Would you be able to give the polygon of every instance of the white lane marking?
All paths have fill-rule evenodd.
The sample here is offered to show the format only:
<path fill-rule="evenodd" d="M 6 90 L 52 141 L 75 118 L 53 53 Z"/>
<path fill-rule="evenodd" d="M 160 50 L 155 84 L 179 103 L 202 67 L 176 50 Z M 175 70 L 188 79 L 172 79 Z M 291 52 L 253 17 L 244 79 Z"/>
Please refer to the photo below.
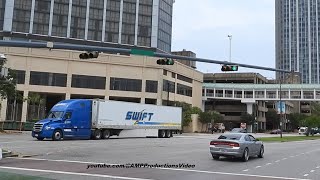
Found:
<path fill-rule="evenodd" d="M 48 159 L 32 158 L 24 158 L 10 157 L 6 157 L 8 158 L 15 159 L 30 160 L 45 161 L 60 162 L 76 163 L 85 164 L 100 164 L 113 165 L 117 165 L 119 164 L 114 164 L 102 162 L 92 162 L 80 161 L 64 160 L 56 160 Z"/>
<path fill-rule="evenodd" d="M 279 162 L 281 160 L 277 160 L 274 162 Z"/>
<path fill-rule="evenodd" d="M 232 173 L 222 172 L 205 171 L 199 170 L 182 169 L 178 169 L 162 168 L 158 168 L 156 169 L 168 170 L 177 171 L 192 172 L 201 173 L 212 174 L 225 175 L 236 176 L 253 177 L 264 178 L 271 179 L 275 179 L 292 180 L 306 180 L 308 179 L 294 178 L 284 177 L 268 176 L 259 175 L 247 174 Z"/>
<path fill-rule="evenodd" d="M 221 172 L 208 171 L 196 170 L 183 169 L 165 168 L 152 168 L 155 169 L 165 170 L 178 171 L 190 172 L 203 173 L 210 174 L 227 175 L 236 176 L 253 177 L 264 178 L 275 179 L 294 180 L 309 180 L 307 179 L 293 178 L 285 177 L 267 176 L 260 175 L 246 174 L 233 173 Z M 75 161 L 63 160 L 53 160 L 47 159 L 29 158 L 16 158 L 12 157 L 12 159 L 17 159 L 36 160 L 52 161 L 61 162 L 68 162 L 81 163 L 88 164 L 86 163 L 95 164 L 100 164 L 102 163 L 94 162 Z M 117 164 L 108 164 L 111 165 L 119 165 Z M 4 166 L 0 166 L 0 168 L 4 168 Z M 43 170 L 49 172 L 51 170 Z M 6 167 L 9 168 L 13 168 L 11 167 Z M 106 162 L 105 164 L 107 164 Z M 36 168 L 35 170 L 37 170 Z M 70 173 L 72 173 L 71 171 Z M 91 175 L 90 173 L 89 175 Z M 141 178 L 140 180 L 142 180 Z"/>
<path fill-rule="evenodd" d="M 288 158 L 284 158 L 281 160 L 286 160 Z"/>
<path fill-rule="evenodd" d="M 266 164 L 267 166 L 272 164 L 273 163 L 268 163 Z"/>
<path fill-rule="evenodd" d="M 318 169 L 320 168 L 320 166 L 315 167 Z"/>
<path fill-rule="evenodd" d="M 308 176 L 310 174 L 304 174 L 304 177 Z"/>
<path fill-rule="evenodd" d="M 304 155 L 306 153 L 301 153 L 301 155 Z"/>
<path fill-rule="evenodd" d="M 246 170 L 242 170 L 246 172 L 247 171 L 249 171 L 249 169 L 244 169 Z"/>
<path fill-rule="evenodd" d="M 290 156 L 292 158 L 295 156 Z"/>
<path fill-rule="evenodd" d="M 312 170 L 310 172 L 312 173 L 316 170 Z"/>
<path fill-rule="evenodd" d="M 47 173 L 64 174 L 70 175 L 87 176 L 97 177 L 110 178 L 118 179 L 131 180 L 152 180 L 150 179 L 135 178 L 129 177 L 114 176 L 108 175 L 98 174 L 80 173 L 73 172 L 61 171 L 46 170 L 36 169 L 20 168 L 12 167 L 0 166 L 0 168 L 5 169 L 17 170 L 26 171 L 43 172 Z"/>
<path fill-rule="evenodd" d="M 257 166 L 254 168 L 260 168 L 262 166 Z"/>

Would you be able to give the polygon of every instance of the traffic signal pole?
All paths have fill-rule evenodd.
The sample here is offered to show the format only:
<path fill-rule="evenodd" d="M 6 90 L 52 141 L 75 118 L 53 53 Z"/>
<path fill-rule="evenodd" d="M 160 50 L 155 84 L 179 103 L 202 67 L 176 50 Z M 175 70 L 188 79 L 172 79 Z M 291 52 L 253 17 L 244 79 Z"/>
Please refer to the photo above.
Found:
<path fill-rule="evenodd" d="M 163 58 L 170 58 L 176 60 L 181 60 L 194 61 L 208 63 L 224 65 L 230 65 L 243 67 L 248 68 L 265 70 L 278 72 L 291 73 L 291 71 L 285 70 L 266 67 L 251 65 L 231 62 L 225 61 L 213 60 L 201 58 L 197 58 L 182 56 L 174 55 L 166 53 L 155 52 L 152 49 L 148 50 L 143 49 L 139 49 L 139 47 L 135 47 L 131 49 L 119 48 L 106 47 L 96 46 L 78 45 L 74 44 L 54 43 L 38 42 L 32 42 L 14 41 L 0 40 L 0 46 L 9 47 L 15 47 L 36 48 L 59 49 L 63 49 L 72 50 L 92 52 L 94 51 L 98 52 L 109 53 L 123 53 L 136 55 L 149 56 Z"/>

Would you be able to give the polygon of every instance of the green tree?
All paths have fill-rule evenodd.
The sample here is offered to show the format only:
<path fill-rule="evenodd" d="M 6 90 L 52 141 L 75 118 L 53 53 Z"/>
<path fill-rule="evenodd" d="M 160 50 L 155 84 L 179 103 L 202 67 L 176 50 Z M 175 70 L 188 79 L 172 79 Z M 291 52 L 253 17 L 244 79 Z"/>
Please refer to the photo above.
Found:
<path fill-rule="evenodd" d="M 197 107 L 193 107 L 189 104 L 184 102 L 180 102 L 176 101 L 175 103 L 174 101 L 175 106 L 183 108 L 182 109 L 182 126 L 189 126 L 190 122 L 192 121 L 191 114 L 199 114 L 203 111 L 201 109 Z"/>
<path fill-rule="evenodd" d="M 210 123 L 223 123 L 224 119 L 224 118 L 219 112 L 213 111 L 213 119 L 215 121 Z"/>
<path fill-rule="evenodd" d="M 8 75 L 6 76 L 0 76 L 0 97 L 1 99 L 5 99 L 9 97 L 14 97 L 18 94 L 15 89 L 16 89 L 16 78 L 15 71 L 9 68 L 8 71 Z M 6 62 L 7 61 L 0 61 L 0 68 L 1 70 L 4 66 Z"/>
<path fill-rule="evenodd" d="M 288 119 L 290 120 L 290 123 L 293 129 L 298 129 L 298 127 L 305 126 L 306 126 L 305 124 L 305 120 L 308 116 L 304 114 L 297 113 L 293 113 L 288 115 Z"/>
<path fill-rule="evenodd" d="M 271 109 L 269 109 L 266 114 L 266 120 L 268 124 L 271 124 L 273 129 L 277 128 L 278 127 L 280 122 L 280 118 L 276 111 L 277 110 Z"/>
<path fill-rule="evenodd" d="M 199 120 L 202 124 L 201 132 L 202 130 L 203 132 L 203 127 L 204 125 L 208 125 L 208 123 L 211 123 L 213 121 L 214 117 L 214 112 L 208 111 L 204 111 L 206 112 L 201 112 L 199 115 Z M 208 129 L 207 127 L 206 129 Z"/>
<path fill-rule="evenodd" d="M 309 136 L 310 132 L 313 136 L 314 135 L 312 131 L 310 130 L 313 128 L 317 128 L 315 127 L 319 128 L 320 126 L 320 103 L 316 102 L 312 102 L 314 103 L 311 103 L 311 116 L 308 117 L 304 120 L 306 121 L 303 121 L 308 128 L 307 131 L 306 136 Z"/>
<path fill-rule="evenodd" d="M 320 127 L 320 117 L 315 115 L 310 115 L 312 116 L 307 117 L 305 121 L 305 123 L 308 128 L 306 135 L 307 136 L 309 136 L 310 132 L 311 133 L 313 137 L 314 133 L 312 133 L 311 129 L 313 128 Z"/>
<path fill-rule="evenodd" d="M 255 120 L 255 116 L 253 114 L 249 114 L 246 112 L 244 113 L 242 113 L 241 118 L 240 116 L 241 121 L 246 123 L 248 125 L 252 125 L 253 124 Z"/>

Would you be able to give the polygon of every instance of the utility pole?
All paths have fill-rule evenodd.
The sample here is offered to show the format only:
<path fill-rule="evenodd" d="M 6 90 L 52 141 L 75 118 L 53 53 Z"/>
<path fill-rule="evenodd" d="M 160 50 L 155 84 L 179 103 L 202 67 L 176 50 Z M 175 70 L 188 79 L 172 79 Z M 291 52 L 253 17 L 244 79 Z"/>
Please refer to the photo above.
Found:
<path fill-rule="evenodd" d="M 281 87 L 282 83 L 282 79 L 281 75 L 282 75 L 280 72 L 280 93 L 279 97 L 280 101 L 279 103 L 280 111 L 280 136 L 282 139 L 282 122 L 283 124 L 282 119 L 282 95 L 281 91 L 282 85 Z"/>
<path fill-rule="evenodd" d="M 169 100 L 170 88 L 170 84 L 168 79 L 167 81 L 167 89 L 168 87 L 167 92 L 168 90 L 167 97 L 167 106 L 169 106 Z"/>
<path fill-rule="evenodd" d="M 232 35 L 228 35 L 229 41 L 230 41 L 229 44 L 229 60 L 231 63 L 231 45 Z"/>

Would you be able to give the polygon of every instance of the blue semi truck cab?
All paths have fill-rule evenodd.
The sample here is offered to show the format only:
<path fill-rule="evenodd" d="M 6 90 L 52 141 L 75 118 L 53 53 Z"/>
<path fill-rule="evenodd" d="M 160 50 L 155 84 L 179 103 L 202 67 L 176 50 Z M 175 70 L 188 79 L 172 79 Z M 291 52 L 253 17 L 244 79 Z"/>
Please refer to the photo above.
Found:
<path fill-rule="evenodd" d="M 32 132 L 32 137 L 39 139 L 37 140 L 42 140 L 46 138 L 54 140 L 61 140 L 62 138 L 66 139 L 70 138 L 85 139 L 90 139 L 91 135 L 91 106 L 92 100 L 76 99 L 78 100 L 65 100 L 60 102 L 53 106 L 53 107 L 48 114 L 46 118 L 35 123 Z"/>

